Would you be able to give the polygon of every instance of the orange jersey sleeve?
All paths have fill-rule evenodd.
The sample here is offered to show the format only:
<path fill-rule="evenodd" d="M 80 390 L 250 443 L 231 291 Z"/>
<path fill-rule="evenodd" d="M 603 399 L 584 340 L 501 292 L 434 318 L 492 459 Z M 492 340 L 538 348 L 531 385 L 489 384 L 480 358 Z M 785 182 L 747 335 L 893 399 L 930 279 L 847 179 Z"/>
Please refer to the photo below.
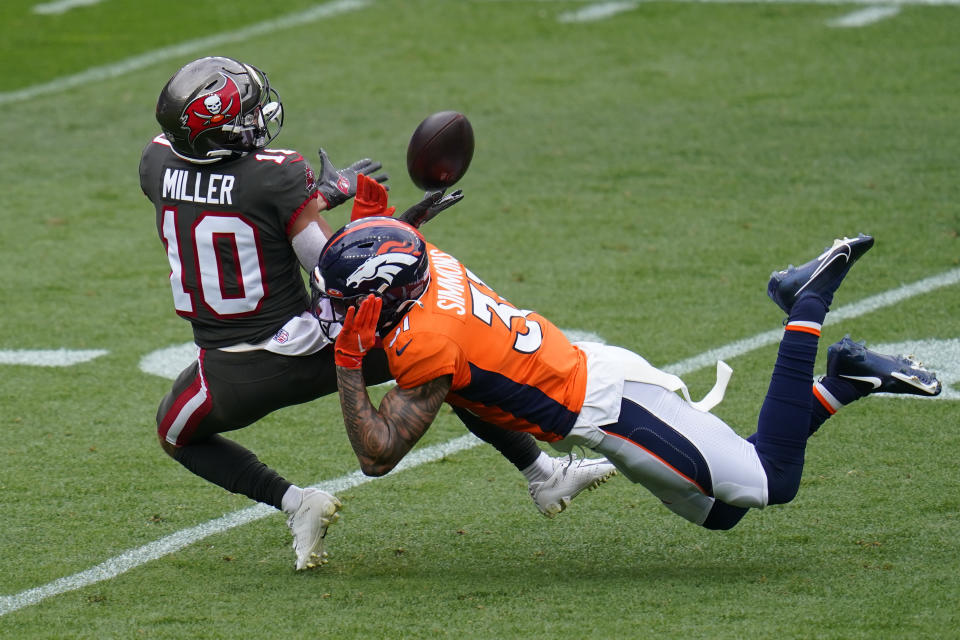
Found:
<path fill-rule="evenodd" d="M 431 279 L 428 289 L 384 341 L 392 373 L 402 388 L 410 388 L 444 375 L 452 375 L 452 388 L 446 400 L 451 404 L 468 410 L 487 422 L 510 429 L 530 432 L 541 440 L 553 441 L 565 436 L 574 423 L 583 403 L 586 381 L 586 357 L 552 323 L 533 311 L 518 309 L 499 296 L 453 257 L 428 244 Z"/>

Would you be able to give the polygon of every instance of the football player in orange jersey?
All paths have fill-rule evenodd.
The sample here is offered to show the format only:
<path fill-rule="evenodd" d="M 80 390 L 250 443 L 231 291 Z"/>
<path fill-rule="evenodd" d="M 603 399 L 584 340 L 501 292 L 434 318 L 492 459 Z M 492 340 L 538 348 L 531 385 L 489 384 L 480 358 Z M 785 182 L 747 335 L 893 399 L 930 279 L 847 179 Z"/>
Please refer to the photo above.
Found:
<path fill-rule="evenodd" d="M 877 354 L 846 338 L 829 348 L 827 375 L 813 383 L 813 371 L 821 327 L 834 294 L 852 265 L 874 244 L 871 236 L 839 239 L 816 259 L 771 275 L 767 294 L 789 315 L 755 434 L 745 440 L 708 410 L 723 396 L 729 367 L 705 400 L 694 404 L 680 379 L 657 369 L 629 350 L 593 343 L 571 344 L 554 325 L 534 311 L 514 307 L 451 256 L 427 242 L 417 230 L 393 218 L 371 217 L 352 222 L 333 234 L 323 250 L 312 280 L 316 298 L 329 301 L 332 314 L 320 323 L 343 320 L 335 345 L 338 385 L 346 431 L 365 474 L 380 475 L 389 472 L 418 441 L 446 401 L 462 419 L 530 433 L 564 451 L 580 445 L 605 456 L 629 479 L 646 487 L 671 511 L 707 529 L 730 529 L 751 509 L 792 501 L 799 486 L 807 438 L 842 406 L 874 392 L 937 395 L 941 383 L 915 359 Z M 367 395 L 361 363 L 378 338 L 382 340 L 396 385 L 375 408 Z"/>

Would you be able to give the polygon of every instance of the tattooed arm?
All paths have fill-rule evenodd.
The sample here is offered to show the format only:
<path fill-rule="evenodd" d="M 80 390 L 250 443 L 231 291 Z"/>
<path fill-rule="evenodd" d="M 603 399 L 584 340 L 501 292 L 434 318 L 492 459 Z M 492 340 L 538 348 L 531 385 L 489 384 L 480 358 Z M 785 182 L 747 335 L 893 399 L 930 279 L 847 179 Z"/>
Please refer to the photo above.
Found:
<path fill-rule="evenodd" d="M 379 409 L 374 408 L 367 392 L 362 371 L 362 360 L 376 341 L 376 330 L 382 307 L 382 299 L 370 294 L 357 306 L 351 306 L 345 313 L 341 331 L 336 340 L 334 357 L 342 412 L 347 433 L 364 475 L 376 476 L 385 475 L 406 455 L 434 420 L 452 384 L 452 375 L 442 376 L 411 389 L 393 388 L 382 400 Z"/>
<path fill-rule="evenodd" d="M 339 393 L 346 431 L 364 474 L 370 476 L 381 476 L 390 471 L 410 450 L 425 432 L 435 418 L 452 384 L 452 376 L 446 375 L 410 389 L 394 388 L 383 397 L 379 409 L 374 408 L 367 392 L 361 369 L 354 369 L 336 366 Z"/>

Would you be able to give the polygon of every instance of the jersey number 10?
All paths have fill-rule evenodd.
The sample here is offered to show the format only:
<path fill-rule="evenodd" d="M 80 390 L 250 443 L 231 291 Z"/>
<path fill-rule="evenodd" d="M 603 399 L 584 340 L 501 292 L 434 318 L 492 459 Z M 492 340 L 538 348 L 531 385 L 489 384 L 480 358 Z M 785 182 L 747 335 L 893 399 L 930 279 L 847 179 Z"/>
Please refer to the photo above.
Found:
<path fill-rule="evenodd" d="M 188 279 L 184 271 L 176 227 L 176 208 L 164 208 L 162 229 L 171 271 L 170 279 L 176 311 L 181 315 L 195 315 L 194 293 L 188 290 L 187 283 L 192 280 L 205 306 L 219 316 L 231 316 L 247 314 L 256 310 L 264 296 L 263 275 L 255 229 L 246 221 L 235 215 L 206 214 L 199 219 L 192 229 L 197 275 Z M 217 244 L 227 242 L 234 252 L 234 268 L 232 273 L 226 273 L 217 251 Z M 223 290 L 227 282 L 235 292 L 230 296 Z"/>

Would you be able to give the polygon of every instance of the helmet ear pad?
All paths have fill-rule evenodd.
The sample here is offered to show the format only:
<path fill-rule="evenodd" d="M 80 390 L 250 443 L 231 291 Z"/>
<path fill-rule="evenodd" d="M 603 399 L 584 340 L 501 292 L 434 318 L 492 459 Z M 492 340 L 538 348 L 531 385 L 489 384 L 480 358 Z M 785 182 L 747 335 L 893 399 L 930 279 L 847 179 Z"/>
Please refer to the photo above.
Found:
<path fill-rule="evenodd" d="M 230 58 L 220 57 L 206 57 L 190 62 L 175 73 L 162 90 L 157 102 L 156 117 L 175 154 L 187 160 L 200 163 L 214 162 L 223 158 L 234 157 L 263 148 L 278 135 L 283 123 L 283 109 L 278 94 L 270 86 L 265 74 L 255 67 Z"/>
<path fill-rule="evenodd" d="M 358 302 L 371 293 L 382 299 L 383 303 L 378 328 L 383 332 L 397 323 L 412 303 L 419 299 L 427 289 L 430 279 L 426 242 L 416 228 L 395 219 L 384 217 L 367 217 L 350 223 L 333 234 L 322 251 L 311 284 L 315 288 L 316 309 L 322 306 L 325 298 L 332 309 L 334 316 L 340 320 L 347 307 Z"/>

